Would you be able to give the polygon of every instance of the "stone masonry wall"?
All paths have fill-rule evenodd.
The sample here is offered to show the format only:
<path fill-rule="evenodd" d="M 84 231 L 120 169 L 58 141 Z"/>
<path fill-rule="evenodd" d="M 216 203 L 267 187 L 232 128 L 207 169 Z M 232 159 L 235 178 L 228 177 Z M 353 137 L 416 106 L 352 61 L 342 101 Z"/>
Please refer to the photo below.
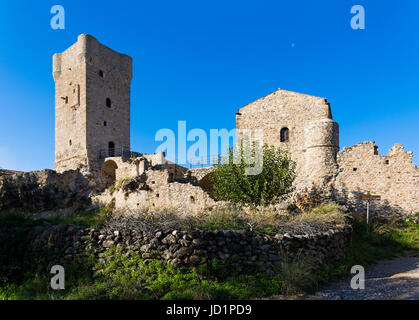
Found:
<path fill-rule="evenodd" d="M 338 125 L 332 118 L 330 105 L 325 98 L 317 97 L 280 89 L 239 109 L 236 116 L 237 142 L 251 130 L 263 130 L 263 143 L 276 146 L 289 151 L 297 164 L 297 173 L 296 184 L 322 184 L 328 181 L 337 172 L 336 155 L 339 149 Z M 281 142 L 281 131 L 284 127 L 289 129 L 289 140 Z M 252 139 L 259 139 L 255 135 Z"/>
<path fill-rule="evenodd" d="M 153 258 L 159 259 L 174 266 L 202 264 L 207 264 L 213 259 L 227 260 L 235 268 L 239 268 L 244 264 L 257 264 L 267 273 L 272 273 L 285 258 L 307 257 L 319 263 L 333 263 L 343 258 L 350 243 L 352 231 L 351 227 L 347 225 L 339 225 L 329 231 L 311 235 L 301 235 L 279 234 L 272 236 L 260 236 L 248 231 L 205 231 L 197 230 L 190 232 L 175 230 L 164 230 L 144 231 L 131 227 L 117 229 L 108 227 L 100 229 L 83 228 L 72 225 L 61 225 L 57 226 L 38 226 L 34 231 L 29 242 L 31 246 L 27 251 L 38 251 L 36 264 L 41 268 L 47 266 L 48 271 L 52 265 L 60 264 L 65 267 L 71 264 L 89 248 L 102 264 L 105 260 L 105 252 L 112 248 L 121 249 L 123 253 L 134 252 L 142 254 L 142 258 L 146 260 Z M 3 238 L 14 230 L 2 230 Z"/>
<path fill-rule="evenodd" d="M 34 214 L 45 211 L 68 208 L 85 204 L 88 194 L 88 183 L 79 171 L 72 170 L 62 173 L 58 173 L 52 170 L 44 170 L 25 173 L 20 173 L 4 176 L 0 176 L 0 211 L 7 210 L 22 210 L 30 212 Z"/>
<path fill-rule="evenodd" d="M 345 197 L 347 201 L 359 209 L 364 209 L 366 205 L 366 201 L 359 201 L 357 197 L 361 194 L 381 195 L 381 201 L 371 201 L 372 210 L 378 210 L 382 213 L 389 212 L 405 212 L 410 213 L 419 212 L 419 169 L 416 165 L 412 163 L 412 153 L 405 151 L 403 146 L 399 144 L 395 144 L 391 149 L 387 155 L 378 155 L 378 148 L 374 142 L 365 142 L 343 149 L 338 155 L 338 162 L 340 171 L 333 186 L 340 195 Z"/>
<path fill-rule="evenodd" d="M 170 168 L 156 166 L 148 169 L 142 175 L 124 180 L 121 184 L 120 189 L 113 191 L 109 189 L 97 196 L 93 197 L 92 202 L 98 206 L 108 206 L 112 204 L 119 211 L 127 213 L 133 213 L 144 210 L 151 211 L 157 211 L 170 210 L 178 212 L 182 211 L 191 214 L 199 213 L 205 209 L 216 204 L 216 201 L 212 199 L 208 193 L 203 190 L 200 186 L 193 184 L 185 178 L 175 178 Z"/>
<path fill-rule="evenodd" d="M 128 151 L 130 147 L 130 84 L 132 76 L 132 61 L 130 57 L 119 53 L 103 45 L 90 35 L 83 34 L 78 37 L 78 41 L 62 53 L 58 53 L 53 56 L 53 73 L 55 84 L 55 166 L 56 171 L 62 171 L 84 167 L 89 171 L 100 172 L 99 159 L 101 151 L 108 152 L 109 141 L 113 143 L 115 152 L 119 152 L 123 148 Z M 110 105 L 107 105 L 107 99 L 110 99 Z"/>
<path fill-rule="evenodd" d="M 154 154 L 140 154 L 136 156 L 131 158 L 117 157 L 108 157 L 106 158 L 102 167 L 102 174 L 104 173 L 103 167 L 104 167 L 111 162 L 113 167 L 115 168 L 115 175 L 114 180 L 117 181 L 121 179 L 134 178 L 143 175 L 148 169 L 153 167 L 163 169 L 170 173 L 171 180 L 182 177 L 189 170 L 185 168 L 174 163 L 168 162 L 164 157 L 163 153 L 156 153 Z"/>

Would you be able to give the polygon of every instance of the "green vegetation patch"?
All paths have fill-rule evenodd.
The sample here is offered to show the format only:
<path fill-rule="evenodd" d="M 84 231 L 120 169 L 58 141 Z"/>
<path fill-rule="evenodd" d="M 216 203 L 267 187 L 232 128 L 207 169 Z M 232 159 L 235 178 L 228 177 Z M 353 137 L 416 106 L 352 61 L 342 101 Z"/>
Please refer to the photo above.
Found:
<path fill-rule="evenodd" d="M 277 203 L 287 198 L 293 190 L 293 182 L 295 178 L 295 162 L 291 160 L 290 155 L 284 150 L 266 144 L 258 150 L 256 146 L 252 148 L 242 143 L 238 152 L 234 152 L 234 147 L 229 150 L 229 156 L 218 164 L 213 175 L 213 183 L 212 188 L 215 198 L 241 204 L 268 205 Z M 257 174 L 248 174 L 247 170 L 257 167 L 261 167 L 260 173 L 255 170 Z M 257 161 L 259 155 L 260 161 Z"/>

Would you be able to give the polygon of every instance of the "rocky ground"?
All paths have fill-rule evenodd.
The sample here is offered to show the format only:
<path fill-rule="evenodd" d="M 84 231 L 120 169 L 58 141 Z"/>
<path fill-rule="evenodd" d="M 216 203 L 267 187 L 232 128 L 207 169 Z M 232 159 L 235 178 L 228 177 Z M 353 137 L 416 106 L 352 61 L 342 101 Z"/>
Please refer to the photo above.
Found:
<path fill-rule="evenodd" d="M 331 284 L 327 286 L 313 295 L 293 297 L 277 296 L 270 298 L 282 300 L 285 299 L 318 300 L 419 300 L 419 256 L 401 257 L 389 260 L 383 260 L 371 266 L 365 270 L 365 290 L 355 290 L 351 289 L 350 284 L 351 277 L 342 280 Z"/>

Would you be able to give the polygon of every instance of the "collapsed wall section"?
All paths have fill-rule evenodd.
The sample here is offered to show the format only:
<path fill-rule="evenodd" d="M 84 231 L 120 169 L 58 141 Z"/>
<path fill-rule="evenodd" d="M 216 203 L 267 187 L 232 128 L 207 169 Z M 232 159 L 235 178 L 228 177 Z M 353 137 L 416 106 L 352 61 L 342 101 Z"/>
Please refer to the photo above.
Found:
<path fill-rule="evenodd" d="M 0 176 L 0 211 L 13 210 L 27 211 L 32 214 L 38 213 L 50 210 L 63 209 L 86 204 L 88 189 L 88 183 L 80 172 L 75 170 L 67 171 L 63 173 L 58 173 L 52 170 L 45 170 L 41 171 L 37 171 L 4 176 Z"/>
<path fill-rule="evenodd" d="M 345 148 L 338 153 L 338 159 L 339 171 L 334 184 L 337 193 L 344 197 L 351 204 L 360 209 L 364 209 L 366 204 L 365 201 L 359 201 L 359 195 L 363 194 L 380 195 L 382 200 L 372 202 L 372 209 L 378 210 L 380 214 L 388 212 L 410 213 L 419 212 L 419 169 L 412 161 L 412 152 L 406 152 L 401 144 L 395 144 L 391 149 L 387 155 L 379 155 L 377 145 L 373 142 L 363 142 L 350 147 Z"/>

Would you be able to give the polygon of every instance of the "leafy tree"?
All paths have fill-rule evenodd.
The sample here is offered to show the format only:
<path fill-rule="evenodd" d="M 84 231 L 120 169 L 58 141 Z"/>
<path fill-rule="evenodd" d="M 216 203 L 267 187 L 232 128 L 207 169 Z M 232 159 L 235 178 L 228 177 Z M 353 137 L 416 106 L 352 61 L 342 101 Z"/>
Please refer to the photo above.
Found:
<path fill-rule="evenodd" d="M 294 189 L 292 185 L 295 178 L 295 163 L 291 158 L 287 151 L 265 144 L 262 148 L 254 144 L 253 147 L 243 147 L 243 141 L 240 147 L 236 152 L 233 147 L 229 149 L 228 156 L 218 163 L 213 176 L 213 194 L 216 199 L 229 201 L 241 204 L 266 205 L 277 203 L 287 198 Z M 249 153 L 254 158 L 258 156 L 263 160 L 261 172 L 255 175 L 246 174 L 246 169 L 253 167 L 250 161 L 245 161 Z"/>

